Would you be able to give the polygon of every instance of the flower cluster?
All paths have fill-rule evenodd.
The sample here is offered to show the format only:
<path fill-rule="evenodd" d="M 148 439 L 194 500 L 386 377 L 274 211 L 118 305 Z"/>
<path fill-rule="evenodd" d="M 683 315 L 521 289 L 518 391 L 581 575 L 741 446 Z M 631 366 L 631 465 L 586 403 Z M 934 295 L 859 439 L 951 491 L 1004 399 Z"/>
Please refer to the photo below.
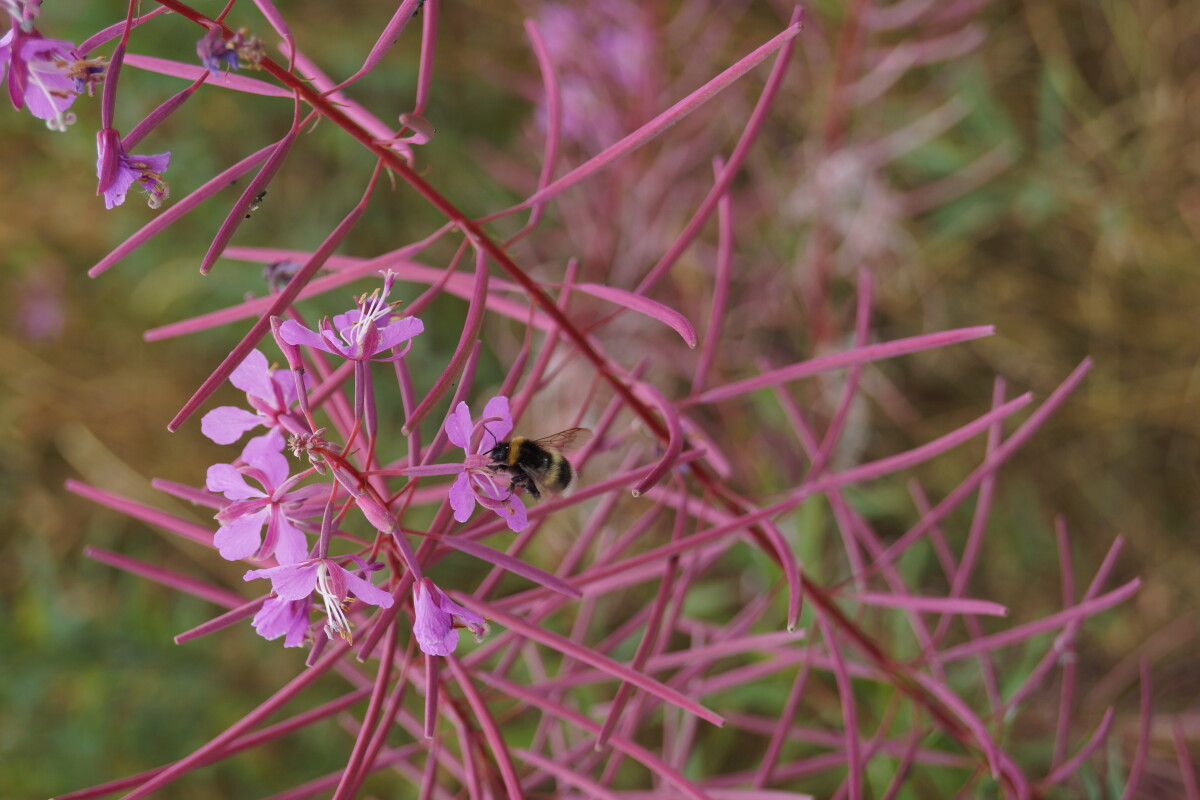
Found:
<path fill-rule="evenodd" d="M 373 486 L 364 465 L 355 465 L 352 454 L 324 439 L 325 429 L 312 430 L 300 408 L 309 388 L 304 372 L 272 368 L 262 352 L 255 348 L 229 375 L 230 382 L 245 393 L 250 409 L 223 405 L 205 414 L 201 431 L 218 444 L 233 444 L 247 431 L 264 425 L 269 431 L 248 441 L 236 462 L 212 465 L 208 470 L 207 489 L 224 497 L 213 545 L 228 560 L 274 561 L 278 566 L 247 571 L 246 579 L 269 578 L 273 591 L 254 618 L 255 629 L 268 640 L 284 635 L 284 646 L 297 646 L 307 641 L 314 591 L 325 614 L 324 634 L 351 640 L 350 600 L 390 609 L 394 597 L 369 582 L 369 574 L 383 565 L 354 553 L 332 558 L 329 545 L 342 535 L 333 522 L 337 505 L 351 498 L 377 533 L 403 541 L 398 519 Z M 527 526 L 527 512 L 507 480 L 495 472 L 486 453 L 513 429 L 507 398 L 497 397 L 487 403 L 483 418 L 473 425 L 467 405 L 460 402 L 444 426 L 449 441 L 469 452 L 465 463 L 406 470 L 411 478 L 458 473 L 446 496 L 457 521 L 467 522 L 477 501 L 502 516 L 514 531 Z M 355 308 L 321 322 L 316 331 L 288 319 L 277 326 L 281 348 L 308 347 L 365 367 L 372 361 L 394 362 L 404 357 L 425 326 L 414 316 L 398 316 L 398 304 L 387 300 L 397 280 L 394 272 L 386 272 L 383 287 L 357 299 Z M 457 644 L 457 627 L 467 627 L 479 638 L 487 631 L 484 619 L 450 600 L 413 562 L 410 550 L 402 546 L 400 553 L 413 575 L 413 631 L 421 650 L 432 655 L 449 655 Z M 283 452 L 286 447 L 309 462 L 309 468 L 292 475 Z M 312 480 L 331 471 L 334 482 Z M 341 558 L 357 564 L 355 571 L 344 568 Z"/>

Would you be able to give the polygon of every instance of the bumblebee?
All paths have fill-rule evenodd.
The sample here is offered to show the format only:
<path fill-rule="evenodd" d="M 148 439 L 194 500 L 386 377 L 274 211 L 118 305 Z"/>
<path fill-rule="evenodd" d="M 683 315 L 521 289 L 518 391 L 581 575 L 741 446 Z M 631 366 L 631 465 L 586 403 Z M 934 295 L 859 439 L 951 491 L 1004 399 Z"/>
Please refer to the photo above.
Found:
<path fill-rule="evenodd" d="M 492 471 L 510 473 L 510 484 L 513 489 L 522 488 L 539 501 L 543 492 L 556 495 L 565 492 L 572 484 L 576 473 L 564 454 L 584 444 L 593 435 L 590 430 L 583 428 L 572 428 L 540 439 L 532 440 L 525 437 L 515 437 L 508 441 L 497 443 L 487 454 L 493 460 L 489 467 Z"/>

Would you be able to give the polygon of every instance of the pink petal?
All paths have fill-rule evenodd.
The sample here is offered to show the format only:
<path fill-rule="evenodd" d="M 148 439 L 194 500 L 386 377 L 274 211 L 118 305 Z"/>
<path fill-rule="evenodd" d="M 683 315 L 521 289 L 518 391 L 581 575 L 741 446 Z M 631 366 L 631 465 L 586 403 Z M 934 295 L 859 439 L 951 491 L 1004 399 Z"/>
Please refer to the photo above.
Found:
<path fill-rule="evenodd" d="M 138 177 L 137 173 L 120 163 L 112 180 L 103 191 L 106 209 L 110 210 L 123 204 L 128 191 Z M 99 161 L 98 163 L 98 175 L 99 173 Z"/>
<path fill-rule="evenodd" d="M 440 624 L 444 621 L 440 616 L 435 619 L 414 622 L 413 632 L 420 648 L 426 654 L 438 656 L 447 656 L 453 653 L 456 648 L 460 632 L 446 624 Z"/>
<path fill-rule="evenodd" d="M 45 71 L 31 68 L 24 98 L 25 106 L 34 117 L 45 120 L 52 120 L 57 118 L 73 104 L 77 96 L 72 79 L 61 73 Z"/>
<path fill-rule="evenodd" d="M 523 503 L 513 495 L 502 490 L 490 481 L 478 480 L 477 484 L 481 489 L 484 496 L 478 498 L 481 503 L 501 517 L 512 531 L 519 532 L 528 526 L 528 520 L 527 511 Z"/>
<path fill-rule="evenodd" d="M 15 37 L 15 31 L 11 29 L 2 37 L 0 37 L 0 81 L 4 78 L 7 66 L 11 57 L 11 45 L 12 41 Z"/>
<path fill-rule="evenodd" d="M 459 522 L 466 522 L 472 515 L 476 502 L 474 493 L 470 487 L 470 479 L 465 471 L 456 478 L 449 491 L 449 499 L 454 512 L 454 519 Z"/>
<path fill-rule="evenodd" d="M 316 587 L 318 562 L 308 561 L 298 564 L 281 566 L 273 568 L 247 571 L 243 578 L 248 581 L 258 578 L 265 578 L 271 581 L 273 589 L 279 597 L 288 600 L 299 600 L 309 596 Z"/>
<path fill-rule="evenodd" d="M 214 409 L 206 414 L 201 421 L 201 429 L 203 434 L 215 443 L 225 445 L 234 443 L 247 431 L 264 424 L 263 419 L 256 414 L 241 408 L 230 406 L 222 406 Z"/>
<path fill-rule="evenodd" d="M 263 492 L 248 485 L 243 474 L 230 464 L 217 464 L 209 467 L 207 471 L 206 487 L 211 491 L 223 494 L 227 499 L 238 500 L 254 498 L 262 498 L 266 496 Z"/>
<path fill-rule="evenodd" d="M 277 597 L 268 599 L 253 619 L 252 625 L 263 639 L 272 640 L 286 634 L 284 646 L 289 647 L 301 646 L 309 625 L 308 604 L 285 600 Z"/>
<path fill-rule="evenodd" d="M 482 616 L 463 607 L 441 593 L 439 603 L 442 610 L 458 620 L 460 624 L 473 630 L 478 629 L 486 629 L 487 622 Z"/>
<path fill-rule="evenodd" d="M 323 336 L 297 323 L 293 320 L 286 320 L 280 327 L 280 335 L 283 340 L 292 345 L 304 345 L 337 355 L 342 355 L 339 351 L 333 349 Z"/>
<path fill-rule="evenodd" d="M 28 77 L 24 99 L 25 106 L 33 116 L 45 120 L 56 119 L 73 104 L 78 94 L 73 80 L 54 63 L 54 58 L 74 60 L 74 46 L 68 41 L 38 38 L 30 39 L 26 38 L 18 56 L 28 65 Z"/>
<path fill-rule="evenodd" d="M 268 360 L 264 354 L 257 349 L 253 349 L 242 362 L 230 375 L 229 380 L 234 386 L 250 395 L 269 400 L 273 400 L 275 396 L 274 385 L 271 379 Z"/>
<path fill-rule="evenodd" d="M 380 330 L 380 338 L 378 343 L 373 349 L 372 354 L 387 350 L 413 338 L 423 332 L 424 328 L 423 322 L 419 318 L 413 317 L 406 317 L 391 322 Z"/>
<path fill-rule="evenodd" d="M 295 401 L 297 396 L 296 381 L 289 371 L 280 369 L 271 374 L 271 381 L 287 404 Z M 309 380 L 306 372 L 303 377 L 305 387 L 309 389 Z M 267 396 L 274 401 L 275 394 Z"/>
<path fill-rule="evenodd" d="M 362 316 L 361 312 L 357 309 L 352 309 L 344 313 L 335 315 L 332 319 L 333 328 L 346 344 L 353 344 L 355 341 L 353 330 L 354 325 Z"/>
<path fill-rule="evenodd" d="M 284 443 L 283 435 L 277 430 L 271 430 L 267 434 L 251 439 L 243 449 L 242 458 L 247 464 L 262 471 L 270 482 L 269 489 L 273 490 L 285 482 L 289 475 L 289 463 L 287 457 L 282 454 Z"/>
<path fill-rule="evenodd" d="M 413 633 L 422 651 L 430 655 L 446 656 L 453 652 L 457 644 L 458 632 L 452 628 L 452 618 L 443 611 L 433 594 L 438 591 L 428 579 L 423 579 L 414 585 L 414 618 Z"/>
<path fill-rule="evenodd" d="M 500 509 L 495 509 L 496 513 L 503 517 L 510 530 L 514 532 L 519 532 L 525 529 L 529 525 L 528 521 L 527 510 L 524 504 L 518 500 L 514 499 L 506 503 Z"/>
<path fill-rule="evenodd" d="M 246 558 L 254 554 L 261 545 L 261 532 L 269 513 L 269 508 L 264 507 L 258 512 L 236 518 L 218 529 L 213 542 L 224 559 L 234 561 Z"/>
<path fill-rule="evenodd" d="M 485 434 L 481 443 L 480 452 L 487 452 L 499 442 L 507 438 L 513 428 L 509 400 L 504 396 L 497 396 L 488 401 L 484 409 L 482 419 L 489 420 L 485 425 Z"/>
<path fill-rule="evenodd" d="M 391 594 L 365 580 L 352 572 L 339 567 L 334 568 L 340 571 L 350 592 L 361 601 L 384 609 L 392 607 L 394 600 Z"/>
<path fill-rule="evenodd" d="M 280 513 L 276 521 L 276 533 L 278 538 L 274 548 L 274 555 L 277 561 L 282 565 L 294 564 L 307 559 L 309 546 L 306 537 L 303 532 L 292 523 L 287 517 Z"/>
<path fill-rule="evenodd" d="M 444 426 L 447 437 L 451 443 L 465 450 L 469 448 L 472 423 L 469 408 L 466 403 L 461 401 L 448 417 Z"/>

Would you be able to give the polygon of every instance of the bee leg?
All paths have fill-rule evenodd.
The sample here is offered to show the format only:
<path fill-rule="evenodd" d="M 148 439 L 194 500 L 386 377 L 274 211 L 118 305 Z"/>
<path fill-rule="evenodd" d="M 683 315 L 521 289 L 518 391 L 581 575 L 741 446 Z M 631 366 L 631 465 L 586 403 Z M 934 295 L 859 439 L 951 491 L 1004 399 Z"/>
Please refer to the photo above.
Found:
<path fill-rule="evenodd" d="M 529 481 L 528 476 L 522 473 L 510 473 L 510 491 L 506 499 L 512 498 L 518 488 L 524 488 L 528 491 L 532 490 Z"/>

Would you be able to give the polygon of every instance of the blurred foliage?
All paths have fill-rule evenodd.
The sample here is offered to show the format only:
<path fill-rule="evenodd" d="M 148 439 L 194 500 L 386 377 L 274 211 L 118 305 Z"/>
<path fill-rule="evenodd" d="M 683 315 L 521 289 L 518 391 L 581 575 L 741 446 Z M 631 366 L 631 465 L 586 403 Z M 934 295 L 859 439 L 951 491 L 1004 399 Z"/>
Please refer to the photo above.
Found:
<path fill-rule="evenodd" d="M 1022 618 L 1059 602 L 1051 519 L 1064 513 L 1073 529 L 1079 575 L 1089 575 L 1116 534 L 1130 540 L 1120 571 L 1147 579 L 1135 605 L 1105 618 L 1103 635 L 1084 639 L 1087 704 L 1093 711 L 1127 693 L 1136 680 L 1135 651 L 1155 661 L 1164 708 L 1179 708 L 1200 693 L 1189 656 L 1196 649 L 1200 562 L 1194 557 L 1200 468 L 1200 336 L 1196 336 L 1200 217 L 1200 4 L 1162 0 L 1046 3 L 1014 0 L 985 7 L 986 43 L 951 69 L 933 64 L 891 90 L 870 118 L 885 127 L 906 125 L 930 95 L 955 94 L 970 108 L 963 124 L 907 154 L 895 169 L 915 186 L 954 175 L 981 153 L 1003 145 L 1013 162 L 974 190 L 903 221 L 905 256 L 879 285 L 875 329 L 881 339 L 953 326 L 995 323 L 1000 335 L 945 357 L 887 365 L 881 370 L 907 404 L 875 418 L 868 456 L 887 454 L 930 438 L 971 413 L 994 372 L 1010 380 L 1009 396 L 1030 389 L 1043 396 L 1086 355 L 1096 364 L 1084 387 L 1006 468 L 993 518 L 1014 536 L 1010 556 L 991 559 L 979 577 L 979 596 L 1026 597 Z M 94 282 L 85 269 L 154 215 L 134 196 L 118 211 L 105 213 L 94 193 L 93 123 L 100 99 L 80 99 L 80 122 L 67 135 L 52 135 L 27 114 L 0 113 L 0 132 L 10 156 L 0 174 L 3 312 L 9 326 L 0 336 L 0 519 L 0 555 L 9 566 L 0 599 L 0 795 L 15 797 L 57 793 L 160 764 L 188 752 L 267 697 L 304 657 L 261 642 L 246 625 L 220 633 L 222 647 L 171 643 L 172 636 L 209 618 L 213 609 L 83 558 L 85 544 L 107 548 L 237 588 L 241 569 L 75 497 L 61 487 L 71 476 L 204 521 L 202 516 L 148 489 L 152 476 L 193 483 L 227 453 L 199 436 L 196 418 L 172 436 L 164 426 L 240 335 L 241 327 L 145 345 L 139 332 L 184 316 L 222 307 L 262 285 L 258 267 L 221 261 L 206 279 L 194 270 L 236 189 L 229 190 Z M 472 214 L 515 200 L 500 158 L 523 134 L 529 107 L 476 75 L 531 72 L 524 40 L 495 41 L 489 22 L 519 31 L 516 9 L 472 2 L 446 5 L 430 117 L 439 136 L 420 156 L 444 192 Z M 317 245 L 333 220 L 356 201 L 362 185 L 340 177 L 369 168 L 361 152 L 328 126 L 316 126 L 234 243 L 303 248 Z M 176 198 L 287 129 L 290 103 L 263 101 L 250 117 L 238 98 L 213 91 L 202 117 L 184 110 L 142 145 L 149 152 L 172 150 L 171 180 Z M 329 727 L 205 771 L 171 790 L 173 798 L 233 796 L 231 786 L 258 796 L 287 785 L 289 768 L 314 776 L 339 765 L 343 735 Z M 335 77 L 349 74 L 390 10 L 368 3 L 350 17 L 312 0 L 288 5 L 300 46 Z M 428 233 L 441 222 L 425 204 L 403 191 L 382 193 L 343 251 L 370 254 Z M 407 35 L 354 95 L 374 110 L 408 106 L 417 39 Z M 818 2 L 806 47 L 817 100 L 822 100 L 843 5 Z M 182 84 L 126 69 L 120 124 L 125 128 Z M 185 20 L 167 18 L 134 44 L 139 52 L 187 59 L 197 33 Z M 67 11 L 48 3 L 44 31 L 79 37 L 114 21 L 98 3 Z M 859 498 L 874 519 L 909 518 L 912 503 L 898 485 Z M 963 474 L 962 462 L 945 458 L 920 473 L 931 492 L 950 488 Z M 792 147 L 796 126 L 820 130 L 815 118 L 782 124 L 764 140 Z M 767 14 L 749 19 L 734 52 L 777 23 Z M 820 581 L 837 579 L 819 553 L 803 552 L 804 561 Z M 766 706 L 788 686 L 746 687 Z M 792 524 L 818 526 L 824 513 L 813 503 Z M 246 3 L 229 22 L 258 25 Z M 763 249 L 794 247 L 766 239 Z"/>

